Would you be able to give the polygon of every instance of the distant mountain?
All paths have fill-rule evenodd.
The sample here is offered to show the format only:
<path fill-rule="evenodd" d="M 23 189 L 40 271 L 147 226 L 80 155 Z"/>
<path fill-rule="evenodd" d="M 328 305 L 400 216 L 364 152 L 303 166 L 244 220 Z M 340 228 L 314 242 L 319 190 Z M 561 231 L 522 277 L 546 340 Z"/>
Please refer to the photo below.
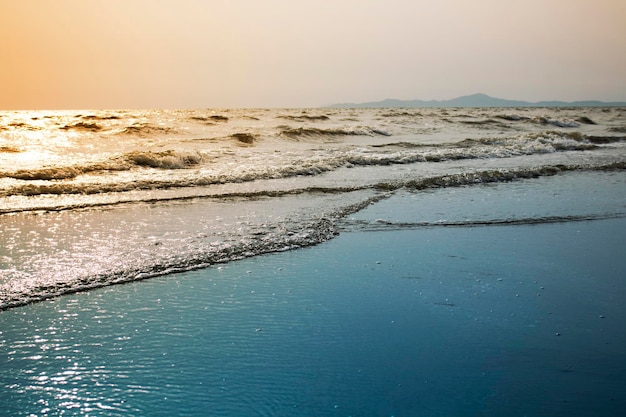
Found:
<path fill-rule="evenodd" d="M 398 108 L 402 107 L 406 108 L 417 107 L 591 107 L 614 106 L 626 106 L 626 102 L 579 101 L 572 102 L 558 101 L 548 101 L 532 102 L 502 99 L 493 97 L 483 94 L 474 94 L 456 98 L 449 100 L 432 100 L 428 101 L 420 100 L 406 100 L 388 99 L 376 102 L 354 103 L 343 103 L 330 105 L 324 107 L 335 108 Z"/>

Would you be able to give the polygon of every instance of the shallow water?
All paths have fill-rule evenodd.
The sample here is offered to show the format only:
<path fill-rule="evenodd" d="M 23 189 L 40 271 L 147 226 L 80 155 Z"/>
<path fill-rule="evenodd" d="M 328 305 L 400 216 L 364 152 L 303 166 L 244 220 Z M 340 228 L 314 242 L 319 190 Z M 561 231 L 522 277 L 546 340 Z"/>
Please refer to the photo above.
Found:
<path fill-rule="evenodd" d="M 544 177 L 507 184 L 489 184 L 477 186 L 467 186 L 448 189 L 423 190 L 419 191 L 403 190 L 397 191 L 393 197 L 382 201 L 366 209 L 348 216 L 341 224 L 344 229 L 379 229 L 433 226 L 464 226 L 498 224 L 555 222 L 626 216 L 626 176 L 621 172 L 572 172 L 556 177 Z"/>
<path fill-rule="evenodd" d="M 359 223 L 338 225 L 341 219 L 369 204 L 395 194 L 412 195 L 414 191 L 457 188 L 464 185 L 513 182 L 519 179 L 578 172 L 566 197 L 572 200 L 577 189 L 593 194 L 597 185 L 588 179 L 612 172 L 618 177 L 626 166 L 625 108 L 586 108 L 343 109 L 242 109 L 29 111 L 0 112 L 0 309 L 11 308 L 60 295 L 268 253 L 312 245 L 332 238 L 340 228 L 365 227 Z M 548 201 L 562 198 L 546 195 L 526 204 L 529 213 L 518 213 L 515 201 L 497 218 L 481 217 L 476 204 L 451 196 L 452 200 L 433 198 L 417 205 L 419 211 L 436 210 L 447 204 L 457 204 L 456 225 L 477 223 L 547 221 L 533 217 Z M 593 203 L 588 211 L 567 210 L 554 214 L 568 220 L 585 218 L 589 211 L 594 218 L 616 216 L 620 212 L 596 213 Z M 389 219 L 398 227 L 421 227 L 427 218 Z M 437 223 L 452 225 L 452 221 L 437 215 Z M 611 190 L 600 186 L 600 202 Z M 476 197 L 489 200 L 487 190 Z M 390 227 L 384 222 L 366 227 Z M 460 216 L 467 205 L 469 217 Z"/>
<path fill-rule="evenodd" d="M 400 193 L 347 218 L 340 236 L 319 246 L 246 259 L 204 269 L 76 294 L 0 312 L 0 410 L 7 415 L 122 415 L 335 416 L 448 415 L 556 416 L 621 415 L 626 407 L 625 319 L 626 224 L 622 201 L 595 190 L 599 203 L 572 191 L 577 179 L 562 175 L 519 183 L 440 190 L 430 193 Z M 510 212 L 521 218 L 565 218 L 536 224 L 447 226 L 438 224 L 439 219 L 502 219 Z M 564 221 L 573 213 L 601 217 L 592 221 Z M 614 191 L 623 188 L 623 174 L 613 181 Z M 555 197 L 532 212 L 535 203 L 557 193 Z M 475 201 L 460 213 L 458 201 Z"/>

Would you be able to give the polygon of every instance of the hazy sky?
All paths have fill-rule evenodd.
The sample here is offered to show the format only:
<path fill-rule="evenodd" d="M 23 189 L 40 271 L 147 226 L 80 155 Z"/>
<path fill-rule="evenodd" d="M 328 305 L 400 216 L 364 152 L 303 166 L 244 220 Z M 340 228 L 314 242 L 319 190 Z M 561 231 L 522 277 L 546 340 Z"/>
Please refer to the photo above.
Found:
<path fill-rule="evenodd" d="M 445 99 L 480 92 L 498 97 L 534 101 L 550 99 L 572 100 L 591 99 L 626 101 L 626 0 L 179 0 L 0 0 L 0 109 L 272 107 L 309 107 L 341 102 L 373 101 L 388 98 L 411 99 Z"/>

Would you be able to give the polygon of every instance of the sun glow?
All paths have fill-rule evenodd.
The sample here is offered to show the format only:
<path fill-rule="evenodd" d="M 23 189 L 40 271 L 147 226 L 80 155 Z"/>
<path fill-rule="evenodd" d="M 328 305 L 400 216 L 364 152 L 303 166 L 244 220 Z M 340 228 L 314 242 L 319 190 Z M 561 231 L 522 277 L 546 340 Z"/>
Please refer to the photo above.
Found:
<path fill-rule="evenodd" d="M 380 1 L 270 0 L 262 2 L 243 1 L 150 0 L 91 2 L 79 0 L 0 1 L 0 54 L 3 60 L 0 70 L 0 109 L 114 108 L 307 107 L 350 101 L 372 101 L 389 97 L 403 99 L 444 99 L 480 92 L 499 97 L 532 101 L 559 99 L 621 101 L 626 95 L 626 55 L 622 53 L 626 30 L 626 7 L 624 1 L 602 0 L 529 0 L 508 5 L 496 0 L 426 2 L 409 0 Z"/>
<path fill-rule="evenodd" d="M 68 149 L 72 147 L 74 133 L 61 130 L 64 121 L 70 117 L 68 111 L 16 111 L 0 113 L 0 132 L 0 164 L 5 172 L 13 172 L 52 165 L 56 165 L 63 161 L 64 156 L 60 149 Z"/>

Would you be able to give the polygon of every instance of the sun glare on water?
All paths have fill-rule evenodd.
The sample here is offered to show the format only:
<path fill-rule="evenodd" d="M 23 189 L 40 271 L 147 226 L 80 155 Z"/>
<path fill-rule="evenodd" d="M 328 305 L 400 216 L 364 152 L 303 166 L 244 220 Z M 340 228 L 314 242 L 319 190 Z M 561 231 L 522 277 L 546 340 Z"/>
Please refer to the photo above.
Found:
<path fill-rule="evenodd" d="M 0 114 L 0 165 L 2 171 L 14 171 L 25 170 L 57 163 L 63 159 L 63 150 L 72 147 L 72 132 L 66 132 L 61 129 L 64 118 L 69 117 L 63 112 L 37 111 L 20 111 Z"/>

